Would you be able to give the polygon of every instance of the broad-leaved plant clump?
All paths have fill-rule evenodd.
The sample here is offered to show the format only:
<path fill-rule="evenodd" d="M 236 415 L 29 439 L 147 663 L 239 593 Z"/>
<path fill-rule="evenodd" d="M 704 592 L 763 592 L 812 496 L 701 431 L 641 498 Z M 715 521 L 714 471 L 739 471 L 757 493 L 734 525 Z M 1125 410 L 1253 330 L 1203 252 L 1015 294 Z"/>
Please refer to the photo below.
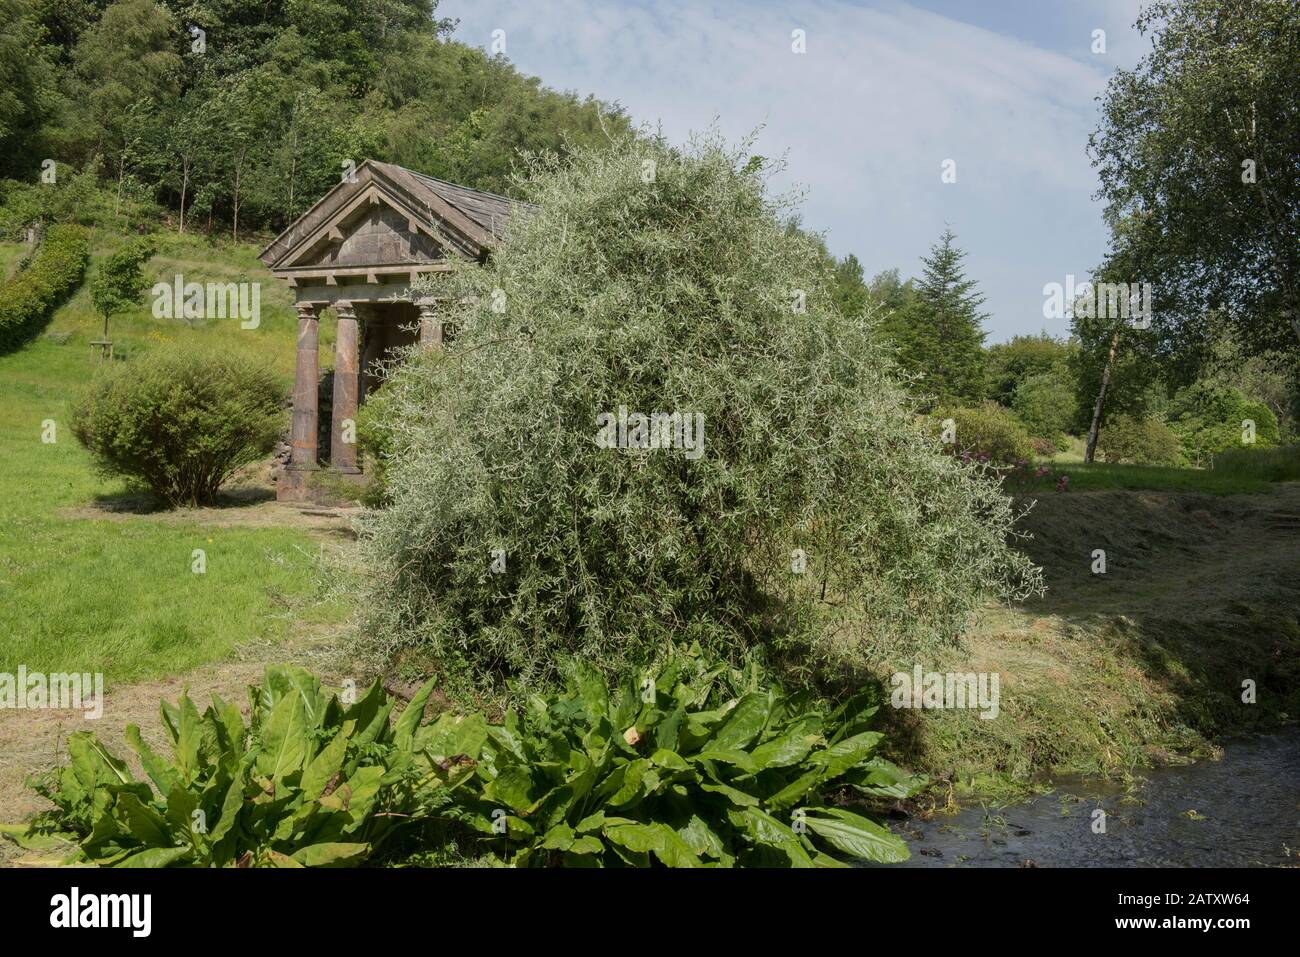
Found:
<path fill-rule="evenodd" d="M 476 856 L 517 866 L 841 866 L 851 858 L 889 863 L 908 858 L 905 841 L 871 818 L 832 800 L 896 800 L 910 796 L 925 782 L 875 754 L 882 735 L 868 729 L 877 708 L 874 688 L 829 709 L 807 693 L 787 695 L 754 660 L 741 671 L 704 659 L 695 647 L 668 650 L 658 670 L 625 672 L 612 694 L 604 677 L 587 662 L 565 661 L 566 691 L 547 698 L 535 695 L 495 724 L 478 712 L 424 718 L 434 683 L 428 681 L 392 721 L 394 704 L 377 680 L 362 697 L 328 695 L 315 675 L 291 666 L 269 667 L 261 687 L 250 687 L 247 724 L 239 708 L 216 697 L 202 715 L 187 695 L 160 708 L 171 756 L 153 750 L 133 724 L 125 733 L 149 780 L 139 780 L 109 745 L 88 731 L 71 734 L 66 764 L 32 784 L 54 805 L 14 839 L 29 849 L 60 852 L 64 861 L 112 867 L 308 867 L 417 862 L 427 853 L 456 855 L 446 838 L 456 828 L 477 840 Z"/>
<path fill-rule="evenodd" d="M 857 664 L 880 641 L 923 643 L 955 639 L 974 609 L 992 596 L 1015 598 L 1038 588 L 1038 573 L 1008 542 L 1015 515 L 994 482 L 948 455 L 918 422 L 868 315 L 844 315 L 834 306 L 831 277 L 813 239 L 794 227 L 790 201 L 769 194 L 765 161 L 706 136 L 682 150 L 650 138 L 619 140 L 608 149 L 532 160 L 526 186 L 537 208 L 520 212 L 489 262 L 458 267 L 440 308 L 457 333 L 444 350 L 418 353 L 385 384 L 384 469 L 391 504 L 372 519 L 364 537 L 373 579 L 365 631 L 377 656 L 388 660 L 416 653 L 434 664 L 453 693 L 549 679 L 562 655 L 577 655 L 610 673 L 645 657 L 663 638 L 693 641 L 734 661 L 749 646 L 766 646 L 772 660 Z"/>

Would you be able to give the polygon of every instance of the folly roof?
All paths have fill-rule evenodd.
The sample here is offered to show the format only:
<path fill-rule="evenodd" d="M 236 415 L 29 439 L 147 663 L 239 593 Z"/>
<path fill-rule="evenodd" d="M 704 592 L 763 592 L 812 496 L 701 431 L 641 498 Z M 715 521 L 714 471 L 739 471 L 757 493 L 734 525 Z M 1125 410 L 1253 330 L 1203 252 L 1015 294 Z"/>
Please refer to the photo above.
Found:
<path fill-rule="evenodd" d="M 318 258 L 321 248 L 343 241 L 349 228 L 376 206 L 386 207 L 388 218 L 404 219 L 410 234 L 427 236 L 429 244 L 413 243 L 401 258 L 424 260 L 441 255 L 449 249 L 470 259 L 482 259 L 504 235 L 510 218 L 535 207 L 509 198 L 451 183 L 393 164 L 368 159 L 286 229 L 261 252 L 258 258 L 275 271 L 291 269 Z"/>

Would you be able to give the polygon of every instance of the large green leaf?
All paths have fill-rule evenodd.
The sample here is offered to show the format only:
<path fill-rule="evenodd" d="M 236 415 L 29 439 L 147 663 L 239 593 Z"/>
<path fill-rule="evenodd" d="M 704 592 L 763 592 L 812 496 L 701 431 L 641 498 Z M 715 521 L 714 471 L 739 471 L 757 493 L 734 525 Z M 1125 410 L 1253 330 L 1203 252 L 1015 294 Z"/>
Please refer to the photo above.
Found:
<path fill-rule="evenodd" d="M 362 724 L 359 719 L 357 726 L 359 730 L 354 733 L 353 740 L 352 756 L 346 760 L 344 770 L 345 776 L 349 776 L 357 770 L 363 759 L 363 755 L 374 745 L 389 739 L 389 717 L 394 706 L 393 700 L 381 702 L 375 713 L 371 715 L 367 724 Z M 353 712 L 349 709 L 345 714 L 345 720 L 354 720 L 352 716 Z"/>
<path fill-rule="evenodd" d="M 599 784 L 594 793 L 595 797 L 612 806 L 622 806 L 634 801 L 643 795 L 657 788 L 659 779 L 648 758 L 639 758 L 621 763 Z"/>
<path fill-rule="evenodd" d="M 567 866 L 592 866 L 586 863 L 571 860 L 579 856 L 598 855 L 604 851 L 604 844 L 595 836 L 587 835 L 576 839 L 570 846 L 565 861 Z"/>
<path fill-rule="evenodd" d="M 179 713 L 177 708 L 164 699 L 160 699 L 160 719 L 163 726 L 174 746 L 178 736 Z M 250 692 L 257 690 L 250 688 Z"/>
<path fill-rule="evenodd" d="M 766 692 L 753 692 L 743 696 L 725 722 L 705 744 L 710 751 L 722 751 L 747 748 L 759 735 L 766 725 L 770 709 L 770 698 Z"/>
<path fill-rule="evenodd" d="M 772 809 L 780 810 L 790 807 L 799 802 L 807 795 L 818 787 L 825 777 L 824 768 L 815 766 L 812 770 L 804 772 L 794 780 L 767 798 L 765 803 Z"/>
<path fill-rule="evenodd" d="M 870 819 L 839 808 L 805 809 L 803 818 L 808 828 L 839 850 L 861 859 L 884 863 L 895 863 L 907 860 L 910 856 L 906 843 L 900 838 Z"/>
<path fill-rule="evenodd" d="M 743 816 L 747 831 L 754 842 L 761 845 L 769 845 L 778 849 L 787 856 L 793 867 L 809 868 L 815 865 L 804 844 L 791 828 L 759 808 L 749 807 L 740 812 Z"/>
<path fill-rule="evenodd" d="M 419 729 L 415 736 L 414 747 L 438 758 L 448 758 L 461 755 L 477 760 L 480 756 L 488 735 L 487 720 L 480 714 L 476 713 L 461 717 L 447 713 L 442 715 L 433 723 Z"/>
<path fill-rule="evenodd" d="M 717 781 L 701 781 L 698 787 L 707 792 L 716 793 L 725 797 L 732 803 L 738 806 L 745 807 L 758 806 L 760 802 L 759 798 L 732 786 Z"/>
<path fill-rule="evenodd" d="M 824 767 L 822 782 L 833 780 L 848 770 L 867 760 L 874 751 L 883 736 L 877 732 L 864 732 L 842 740 L 809 756 L 808 763 Z"/>
<path fill-rule="evenodd" d="M 662 823 L 638 824 L 605 826 L 603 834 L 610 842 L 635 854 L 651 853 L 668 867 L 698 867 L 701 861 L 692 850 L 673 829 Z"/>
<path fill-rule="evenodd" d="M 353 822 L 344 828 L 344 833 L 351 833 L 356 831 L 368 822 L 369 817 L 373 813 L 381 791 L 381 784 L 386 770 L 381 766 L 366 766 L 360 768 L 342 785 L 332 794 L 319 800 L 321 806 L 332 810 L 338 808 L 345 810 L 350 816 Z"/>
<path fill-rule="evenodd" d="M 559 850 L 563 851 L 569 850 L 575 840 L 575 835 L 573 829 L 568 824 L 560 823 L 549 829 L 544 836 L 541 846 L 544 849 Z"/>
<path fill-rule="evenodd" d="M 191 843 L 196 843 L 195 820 L 194 812 L 199 809 L 199 799 L 190 789 L 178 786 L 172 789 L 167 796 L 165 819 L 172 832 L 178 840 L 183 836 Z"/>
<path fill-rule="evenodd" d="M 875 688 L 869 688 L 851 697 L 831 712 L 826 721 L 826 726 L 831 729 L 830 743 L 834 744 L 843 738 L 856 734 L 863 730 L 878 710 L 879 694 Z"/>
<path fill-rule="evenodd" d="M 302 869 L 304 865 L 288 855 L 274 850 L 265 850 L 261 856 L 258 866 L 282 869 Z"/>
<path fill-rule="evenodd" d="M 309 741 L 306 734 L 306 720 L 302 696 L 296 693 L 286 693 L 275 702 L 262 732 L 261 747 L 257 755 L 256 768 L 259 775 L 270 778 L 274 782 L 278 782 L 288 775 L 300 769 L 307 755 Z"/>
<path fill-rule="evenodd" d="M 222 746 L 227 755 L 226 768 L 234 767 L 242 757 L 246 746 L 246 729 L 238 708 L 234 705 L 226 702 L 214 692 L 209 709 L 220 726 Z"/>
<path fill-rule="evenodd" d="M 488 801 L 496 801 L 508 808 L 517 812 L 524 812 L 532 806 L 534 784 L 531 776 L 523 767 L 512 766 L 505 769 L 485 787 L 484 794 Z"/>
<path fill-rule="evenodd" d="M 152 848 L 125 857 L 115 862 L 111 866 L 118 868 L 163 868 L 190 858 L 193 852 L 191 847 L 180 847 Z"/>
<path fill-rule="evenodd" d="M 668 749 L 660 748 L 650 756 L 651 763 L 660 768 L 670 771 L 690 771 L 691 765 L 678 754 Z"/>
<path fill-rule="evenodd" d="M 67 745 L 72 769 L 85 794 L 92 794 L 98 785 L 104 783 L 129 783 L 133 779 L 125 763 L 111 754 L 91 732 L 74 732 L 69 736 Z"/>
<path fill-rule="evenodd" d="M 617 694 L 617 704 L 610 708 L 610 720 L 620 733 L 632 725 L 637 714 L 641 710 L 642 702 L 639 684 L 639 675 L 629 671 L 623 675 Z"/>
<path fill-rule="evenodd" d="M 692 815 L 688 823 L 677 831 L 680 838 L 697 856 L 714 858 L 716 860 L 723 858 L 727 852 L 722 839 L 699 815 Z"/>
<path fill-rule="evenodd" d="M 380 680 L 376 679 L 362 697 L 346 708 L 342 716 L 343 720 L 352 720 L 356 722 L 356 727 L 363 730 L 370 726 L 371 722 L 378 713 L 385 700 L 385 694 Z"/>
<path fill-rule="evenodd" d="M 734 766 L 749 774 L 757 773 L 763 767 L 749 753 L 739 749 L 721 750 L 711 748 L 699 752 L 692 757 L 697 761 L 715 761 Z"/>
<path fill-rule="evenodd" d="M 588 717 L 593 722 L 609 714 L 610 710 L 608 688 L 605 678 L 593 665 L 582 659 L 575 659 L 571 665 L 571 679 Z"/>
<path fill-rule="evenodd" d="M 348 720 L 331 741 L 306 765 L 298 787 L 309 801 L 320 797 L 327 786 L 336 775 L 341 775 L 343 762 L 348 742 L 354 727 L 353 723 Z"/>
<path fill-rule="evenodd" d="M 131 724 L 126 727 L 124 735 L 128 743 L 138 754 L 145 772 L 154 783 L 163 797 L 167 797 L 171 790 L 179 785 L 179 777 L 171 765 L 155 753 L 143 740 L 138 726 Z"/>
<path fill-rule="evenodd" d="M 210 839 L 214 844 L 223 840 L 235 825 L 244 803 L 244 777 L 241 770 L 232 780 L 225 794 L 218 818 L 215 822 L 209 821 Z"/>
<path fill-rule="evenodd" d="M 436 679 L 430 678 L 415 694 L 394 724 L 394 739 L 399 750 L 410 751 L 416 731 L 420 726 L 425 708 L 436 683 Z"/>
<path fill-rule="evenodd" d="M 759 769 L 778 768 L 797 764 L 807 756 L 814 744 L 818 743 L 819 738 L 797 730 L 782 735 L 756 747 L 750 752 L 750 756 Z"/>
<path fill-rule="evenodd" d="M 686 716 L 685 709 L 679 705 L 666 713 L 654 728 L 653 739 L 654 743 L 657 748 L 674 751 L 678 749 L 681 728 Z"/>
<path fill-rule="evenodd" d="M 293 860 L 307 867 L 332 867 L 355 866 L 363 861 L 370 851 L 370 845 L 366 843 L 319 843 L 302 848 L 290 855 Z"/>
<path fill-rule="evenodd" d="M 862 793 L 873 796 L 903 799 L 915 793 L 926 784 L 925 777 L 904 771 L 883 758 L 872 758 L 846 773 L 842 780 Z"/>
<path fill-rule="evenodd" d="M 121 792 L 117 796 L 114 808 L 114 813 L 123 828 L 144 845 L 152 847 L 171 847 L 174 843 L 165 819 L 152 808 L 143 803 L 137 794 L 129 792 Z"/>
<path fill-rule="evenodd" d="M 195 779 L 201 770 L 200 753 L 204 734 L 201 718 L 193 702 L 186 694 L 182 694 L 177 703 L 177 736 L 175 742 L 174 764 L 182 780 L 187 783 Z"/>

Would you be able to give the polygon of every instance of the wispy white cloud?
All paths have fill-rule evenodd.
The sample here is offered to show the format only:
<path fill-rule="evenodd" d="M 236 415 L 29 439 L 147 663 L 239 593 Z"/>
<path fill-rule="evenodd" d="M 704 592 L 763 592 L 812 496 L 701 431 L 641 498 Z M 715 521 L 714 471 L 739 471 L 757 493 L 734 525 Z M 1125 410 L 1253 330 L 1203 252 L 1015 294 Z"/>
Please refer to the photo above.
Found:
<path fill-rule="evenodd" d="M 637 122 L 660 123 L 668 137 L 679 141 L 714 122 L 735 139 L 765 124 L 756 151 L 789 156 L 788 182 L 806 188 L 805 224 L 826 231 L 833 251 L 856 253 L 869 271 L 896 266 L 909 275 L 947 222 L 954 226 L 989 299 L 993 339 L 1043 327 L 1041 286 L 1098 263 L 1106 242 L 1099 211 L 1090 198 L 1097 185 L 1084 148 L 1096 118 L 1095 98 L 1113 67 L 1137 57 L 1127 29 L 1137 0 L 1092 0 L 1097 25 L 1108 30 L 1108 56 L 1088 55 L 1089 34 L 1078 25 L 1080 3 L 1072 6 L 1073 21 L 1052 48 L 900 2 L 865 4 L 823 0 L 778 4 L 735 0 L 627 2 L 608 0 L 480 0 L 463 4 L 447 1 L 439 12 L 461 18 L 457 38 L 487 47 L 494 29 L 504 30 L 509 58 L 550 85 L 621 102 Z M 948 158 L 957 162 L 957 183 L 941 183 L 941 163 Z M 807 54 L 792 53 L 791 32 L 805 30 Z M 1047 23 L 1035 35 L 1054 35 Z"/>

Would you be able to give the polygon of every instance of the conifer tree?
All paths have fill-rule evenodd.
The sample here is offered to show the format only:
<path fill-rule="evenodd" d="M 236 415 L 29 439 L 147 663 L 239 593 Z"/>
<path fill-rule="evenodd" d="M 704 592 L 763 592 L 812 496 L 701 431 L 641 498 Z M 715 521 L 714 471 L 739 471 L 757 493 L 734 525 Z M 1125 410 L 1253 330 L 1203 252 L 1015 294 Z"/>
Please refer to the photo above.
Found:
<path fill-rule="evenodd" d="M 966 276 L 963 265 L 966 254 L 955 245 L 955 235 L 950 227 L 923 260 L 923 273 L 908 304 L 889 324 L 889 332 L 898 345 L 898 360 L 905 370 L 923 376 L 915 388 L 939 401 L 978 401 L 984 393 L 982 345 L 986 335 L 980 325 L 986 316 L 978 310 L 986 298 L 976 290 L 976 282 Z"/>

